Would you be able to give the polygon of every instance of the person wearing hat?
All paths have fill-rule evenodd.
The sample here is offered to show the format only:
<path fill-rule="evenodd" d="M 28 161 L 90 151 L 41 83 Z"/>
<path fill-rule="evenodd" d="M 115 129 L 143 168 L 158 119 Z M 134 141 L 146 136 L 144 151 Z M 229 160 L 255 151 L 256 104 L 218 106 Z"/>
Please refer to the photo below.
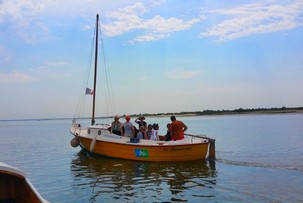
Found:
<path fill-rule="evenodd" d="M 116 135 L 121 135 L 120 129 L 121 125 L 121 122 L 119 120 L 119 115 L 116 115 L 114 118 L 114 120 L 111 124 L 111 133 L 118 134 Z"/>
<path fill-rule="evenodd" d="M 121 125 L 120 130 L 122 136 L 131 137 L 131 138 L 134 137 L 135 133 L 135 130 L 133 125 L 130 121 L 131 117 L 128 115 L 125 116 L 126 122 L 125 122 Z"/>
<path fill-rule="evenodd" d="M 145 117 L 143 116 L 138 117 L 135 121 L 139 126 L 138 126 L 140 130 L 141 125 L 142 127 L 143 125 L 146 131 L 147 128 L 147 123 L 143 120 L 145 120 Z"/>

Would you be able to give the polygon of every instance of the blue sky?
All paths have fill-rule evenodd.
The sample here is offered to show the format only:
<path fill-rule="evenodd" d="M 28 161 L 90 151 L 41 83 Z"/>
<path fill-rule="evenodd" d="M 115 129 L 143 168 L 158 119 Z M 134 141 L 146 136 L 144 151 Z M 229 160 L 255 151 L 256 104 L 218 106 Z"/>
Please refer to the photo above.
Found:
<path fill-rule="evenodd" d="M 97 104 L 97 116 L 105 116 L 117 114 L 150 113 L 214 110 L 246 108 L 297 107 L 303 104 L 303 22 L 303 0 L 283 0 L 251 1 L 247 0 L 215 1 L 178 1 L 160 0 L 142 1 L 118 0 L 114 1 L 74 0 L 41 0 L 37 1 L 25 0 L 1 0 L 0 5 L 0 119 L 70 117 L 74 116 L 80 96 L 84 88 L 91 55 L 92 39 L 95 23 L 95 15 L 99 13 L 101 19 L 105 54 L 113 92 L 114 108 L 107 108 L 102 104 L 103 95 L 98 93 Z M 86 95 L 86 103 L 89 107 L 92 98 Z M 89 115 L 90 107 L 84 109 L 84 115 Z M 98 89 L 102 89 L 100 81 Z M 89 81 L 88 87 L 93 87 Z"/>

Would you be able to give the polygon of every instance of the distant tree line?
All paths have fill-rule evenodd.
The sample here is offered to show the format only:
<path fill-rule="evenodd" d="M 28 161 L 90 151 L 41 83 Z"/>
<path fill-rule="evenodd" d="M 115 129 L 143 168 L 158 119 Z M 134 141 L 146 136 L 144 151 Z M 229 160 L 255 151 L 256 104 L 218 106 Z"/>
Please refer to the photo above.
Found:
<path fill-rule="evenodd" d="M 284 106 L 280 108 L 254 108 L 246 109 L 240 108 L 232 110 L 212 110 L 194 111 L 174 112 L 164 113 L 148 114 L 150 113 L 139 114 L 135 114 L 131 115 L 132 117 L 147 116 L 163 116 L 178 115 L 182 116 L 183 115 L 218 115 L 235 114 L 239 114 L 258 113 L 290 113 L 303 112 L 303 107 L 286 107 Z"/>

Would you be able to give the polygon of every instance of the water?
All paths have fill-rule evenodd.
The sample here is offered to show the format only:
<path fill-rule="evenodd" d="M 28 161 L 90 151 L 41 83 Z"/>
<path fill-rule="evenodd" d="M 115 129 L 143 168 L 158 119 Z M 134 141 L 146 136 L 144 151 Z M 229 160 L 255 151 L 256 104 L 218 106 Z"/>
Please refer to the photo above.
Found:
<path fill-rule="evenodd" d="M 26 172 L 33 184 L 44 198 L 52 202 L 210 202 L 303 202 L 303 114 L 279 114 L 275 115 L 252 115 L 177 117 L 189 126 L 188 134 L 206 134 L 216 139 L 217 160 L 214 162 L 201 160 L 188 162 L 166 163 L 149 163 L 115 159 L 91 155 L 77 148 L 70 147 L 70 139 L 73 137 L 69 134 L 70 120 L 0 121 L 0 161 L 19 168 Z M 165 134 L 168 117 L 160 118 L 147 118 L 147 123 L 159 123 L 161 133 Z"/>

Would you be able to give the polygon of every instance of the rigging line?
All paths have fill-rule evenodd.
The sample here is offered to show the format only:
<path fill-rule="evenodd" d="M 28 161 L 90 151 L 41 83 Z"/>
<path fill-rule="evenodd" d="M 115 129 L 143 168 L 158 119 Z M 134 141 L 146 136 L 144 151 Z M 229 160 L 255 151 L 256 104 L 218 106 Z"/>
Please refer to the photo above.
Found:
<path fill-rule="evenodd" d="M 74 117 L 72 118 L 79 118 L 79 112 L 81 107 L 80 107 L 82 100 L 82 95 L 79 95 L 78 99 L 79 98 L 76 106 L 76 110 L 74 114 Z"/>
<path fill-rule="evenodd" d="M 93 54 L 94 50 L 95 35 L 93 34 L 92 40 L 91 42 L 91 46 L 90 53 L 88 59 L 88 66 L 86 80 L 85 79 L 81 90 L 82 94 L 81 94 L 83 97 L 82 104 L 81 108 L 79 112 L 80 115 L 79 116 L 83 117 L 86 104 L 86 99 L 87 95 L 85 93 L 87 87 L 90 79 L 92 67 Z M 96 29 L 96 27 L 93 32 L 94 34 Z"/>
<path fill-rule="evenodd" d="M 102 32 L 101 26 L 100 24 L 99 28 L 101 44 L 102 52 L 103 53 L 102 62 L 104 66 L 104 72 L 105 82 L 106 84 L 104 85 L 105 89 L 105 94 L 107 106 L 110 108 L 105 110 L 107 110 L 107 115 L 111 115 L 109 113 L 113 114 L 114 112 L 115 114 L 115 103 L 113 93 L 113 89 L 112 89 L 110 73 L 108 70 L 107 65 L 107 60 L 106 60 L 104 44 Z M 112 112 L 109 112 L 110 111 Z"/>
<path fill-rule="evenodd" d="M 86 88 L 88 85 L 89 79 L 91 75 L 91 71 L 93 67 L 92 64 L 93 58 L 94 46 L 96 38 L 96 37 L 94 34 L 93 37 L 91 44 L 91 49 L 89 57 L 89 67 L 87 77 L 86 84 Z M 95 26 L 94 32 L 95 34 L 96 28 Z"/>
<path fill-rule="evenodd" d="M 82 110 L 81 113 L 81 117 L 83 117 L 86 104 L 86 96 L 87 96 L 85 92 L 89 82 L 90 81 L 91 71 L 93 68 L 92 63 L 93 59 L 94 47 L 94 43 L 96 39 L 96 36 L 93 34 L 91 45 L 91 49 L 89 50 L 91 50 L 89 55 L 88 62 L 89 65 L 88 66 L 87 76 L 86 83 L 84 87 L 82 87 L 83 103 L 83 105 L 81 109 Z M 95 33 L 96 27 L 95 28 L 93 32 L 94 33 Z"/>
<path fill-rule="evenodd" d="M 92 64 L 93 49 L 94 49 L 95 36 L 93 35 L 94 36 L 92 39 L 90 53 L 88 59 L 88 68 L 85 75 L 86 75 L 86 79 L 85 81 L 84 79 L 82 84 L 79 98 L 76 110 L 76 111 L 74 116 L 75 118 L 77 113 L 77 118 L 82 118 L 84 114 L 84 112 L 86 101 L 86 97 L 85 90 L 87 86 L 88 88 L 89 79 L 91 74 Z M 95 27 L 94 34 L 96 29 Z"/>

